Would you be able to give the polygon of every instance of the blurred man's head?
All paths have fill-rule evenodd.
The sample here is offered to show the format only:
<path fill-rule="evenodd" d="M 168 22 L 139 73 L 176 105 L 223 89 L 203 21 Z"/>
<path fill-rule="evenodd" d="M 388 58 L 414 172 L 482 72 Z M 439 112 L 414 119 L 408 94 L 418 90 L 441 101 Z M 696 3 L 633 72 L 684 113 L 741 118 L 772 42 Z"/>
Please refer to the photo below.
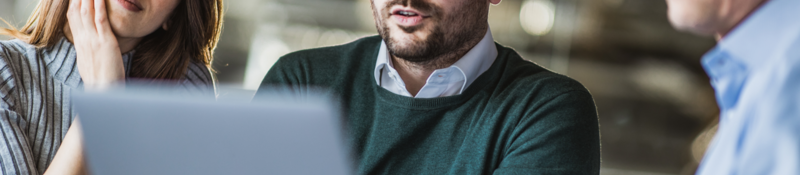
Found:
<path fill-rule="evenodd" d="M 490 3 L 498 4 L 501 0 L 371 0 L 377 28 L 380 35 L 387 44 L 390 54 L 408 61 L 418 63 L 428 62 L 437 58 L 444 57 L 453 52 L 466 48 L 468 50 L 472 47 L 464 45 L 475 44 L 482 39 L 488 28 L 488 12 Z"/>
<path fill-rule="evenodd" d="M 669 7 L 669 18 L 673 26 L 680 30 L 687 31 L 703 35 L 725 35 L 730 31 L 747 16 L 762 3 L 767 0 L 666 0 Z"/>

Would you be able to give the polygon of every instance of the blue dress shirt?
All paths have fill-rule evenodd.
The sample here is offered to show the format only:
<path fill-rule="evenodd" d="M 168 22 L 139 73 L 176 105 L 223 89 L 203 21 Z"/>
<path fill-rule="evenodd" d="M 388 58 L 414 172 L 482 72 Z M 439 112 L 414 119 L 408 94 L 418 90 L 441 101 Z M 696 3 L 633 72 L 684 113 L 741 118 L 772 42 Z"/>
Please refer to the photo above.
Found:
<path fill-rule="evenodd" d="M 767 175 L 771 174 L 800 175 L 800 0 L 770 0 L 753 13 L 727 36 L 711 51 L 704 56 L 702 63 L 710 77 L 716 92 L 716 97 L 721 111 L 719 129 L 706 154 L 697 173 L 701 175 Z"/>

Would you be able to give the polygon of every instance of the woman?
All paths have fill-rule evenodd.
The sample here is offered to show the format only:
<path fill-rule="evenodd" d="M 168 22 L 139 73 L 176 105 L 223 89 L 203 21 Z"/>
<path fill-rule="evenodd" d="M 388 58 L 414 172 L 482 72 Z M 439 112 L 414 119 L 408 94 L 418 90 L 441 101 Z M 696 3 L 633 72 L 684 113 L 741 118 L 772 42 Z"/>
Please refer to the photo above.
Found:
<path fill-rule="evenodd" d="M 209 65 L 221 30 L 222 16 L 222 0 L 41 0 L 28 22 L 21 30 L 0 28 L 0 34 L 12 36 L 17 40 L 0 41 L 0 132 L 0 174 L 84 174 L 85 170 L 82 150 L 80 128 L 73 120 L 76 115 L 71 109 L 69 95 L 73 91 L 96 91 L 124 84 L 128 78 L 171 80 L 176 81 L 187 90 L 205 92 L 209 97 L 214 97 L 214 87 Z"/>

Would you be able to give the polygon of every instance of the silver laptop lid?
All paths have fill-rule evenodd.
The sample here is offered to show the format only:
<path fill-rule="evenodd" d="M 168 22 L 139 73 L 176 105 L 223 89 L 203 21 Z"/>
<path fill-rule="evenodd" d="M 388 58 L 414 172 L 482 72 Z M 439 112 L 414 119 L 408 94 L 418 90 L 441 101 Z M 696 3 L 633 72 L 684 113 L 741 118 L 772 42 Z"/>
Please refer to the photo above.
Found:
<path fill-rule="evenodd" d="M 201 175 L 222 174 L 280 174 L 284 175 L 317 174 L 339 175 L 352 174 L 352 162 L 344 142 L 339 112 L 327 99 L 306 96 L 301 98 L 291 95 L 282 94 L 273 99 L 256 103 L 242 102 L 218 102 L 208 99 L 197 99 L 159 93 L 140 92 L 133 93 L 74 94 L 72 98 L 84 129 L 86 154 L 91 173 L 100 175 L 183 174 Z"/>

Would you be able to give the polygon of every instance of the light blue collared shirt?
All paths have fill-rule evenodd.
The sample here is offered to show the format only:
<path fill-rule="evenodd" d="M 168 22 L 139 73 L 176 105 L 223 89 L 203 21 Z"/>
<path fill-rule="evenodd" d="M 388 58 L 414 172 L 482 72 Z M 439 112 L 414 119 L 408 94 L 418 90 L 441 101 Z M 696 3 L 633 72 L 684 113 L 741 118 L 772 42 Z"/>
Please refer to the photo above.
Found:
<path fill-rule="evenodd" d="M 771 174 L 800 175 L 800 0 L 770 0 L 757 10 L 727 36 L 711 51 L 704 56 L 702 63 L 711 79 L 721 111 L 719 129 L 700 166 L 697 174 L 704 175 L 767 175 Z"/>

